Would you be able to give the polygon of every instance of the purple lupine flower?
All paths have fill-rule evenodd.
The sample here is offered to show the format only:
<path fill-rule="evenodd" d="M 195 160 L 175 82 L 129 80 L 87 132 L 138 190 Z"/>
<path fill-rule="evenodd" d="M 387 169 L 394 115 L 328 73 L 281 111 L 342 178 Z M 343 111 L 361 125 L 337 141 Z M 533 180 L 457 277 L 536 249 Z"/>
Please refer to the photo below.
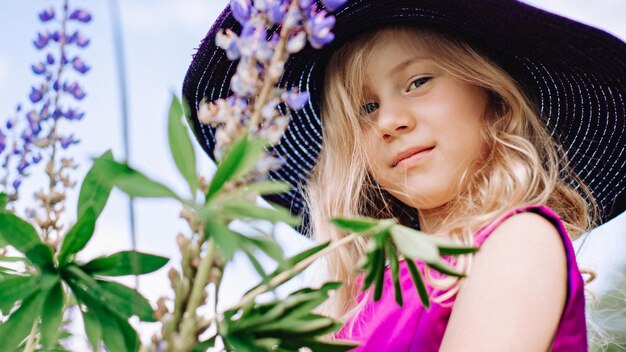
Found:
<path fill-rule="evenodd" d="M 89 45 L 90 41 L 90 40 L 83 36 L 81 35 L 83 34 L 78 33 L 76 38 L 75 41 L 76 45 L 81 48 L 84 48 Z"/>
<path fill-rule="evenodd" d="M 239 37 L 233 32 L 229 28 L 224 32 L 218 32 L 216 36 L 216 46 L 220 47 L 226 51 L 227 58 L 230 60 L 235 60 L 240 57 L 240 53 L 238 43 Z"/>
<path fill-rule="evenodd" d="M 41 120 L 45 120 L 49 118 L 49 111 L 50 101 L 49 99 L 45 101 L 39 112 L 39 115 Z"/>
<path fill-rule="evenodd" d="M 31 131 L 27 130 L 24 130 L 21 135 L 21 138 L 24 144 L 24 148 L 26 148 L 26 146 L 30 144 L 34 141 L 36 136 L 33 135 Z M 28 152 L 29 151 L 25 149 L 23 153 L 25 156 Z"/>
<path fill-rule="evenodd" d="M 6 135 L 0 129 L 0 155 L 6 148 Z"/>
<path fill-rule="evenodd" d="M 64 52 L 63 52 L 61 56 L 60 64 L 62 65 L 66 65 L 69 61 L 68 61 L 66 56 Z"/>
<path fill-rule="evenodd" d="M 300 0 L 299 7 L 304 10 L 305 9 L 309 8 L 314 1 L 315 0 Z"/>
<path fill-rule="evenodd" d="M 86 95 L 80 86 L 77 82 L 73 82 L 73 83 L 66 87 L 64 87 L 67 92 L 73 95 L 75 99 L 80 100 L 82 100 Z"/>
<path fill-rule="evenodd" d="M 300 92 L 298 88 L 293 89 L 282 93 L 281 97 L 285 102 L 290 107 L 295 110 L 299 110 L 303 108 L 305 104 L 309 101 L 309 96 L 308 92 Z"/>
<path fill-rule="evenodd" d="M 61 33 L 60 35 L 59 31 L 54 31 L 50 36 L 51 39 L 56 42 L 59 42 L 61 38 Z"/>
<path fill-rule="evenodd" d="M 54 56 L 50 53 L 49 52 L 46 56 L 46 61 L 48 65 L 53 65 L 55 62 L 55 60 Z"/>
<path fill-rule="evenodd" d="M 58 91 L 61 87 L 60 88 L 60 84 L 58 80 L 55 80 L 53 83 L 53 89 L 54 91 Z"/>
<path fill-rule="evenodd" d="M 83 9 L 76 9 L 70 14 L 69 19 L 74 20 L 76 20 L 80 22 L 87 23 L 91 21 L 92 17 L 90 13 Z"/>
<path fill-rule="evenodd" d="M 39 18 L 42 22 L 46 22 L 51 20 L 54 19 L 55 16 L 55 12 L 53 7 L 51 5 L 49 8 L 39 13 Z"/>
<path fill-rule="evenodd" d="M 72 135 L 65 137 L 60 138 L 61 146 L 63 149 L 67 149 L 70 145 L 79 143 L 80 141 L 76 139 L 75 139 L 73 134 L 70 134 Z"/>
<path fill-rule="evenodd" d="M 287 42 L 286 48 L 287 52 L 291 54 L 299 52 L 305 46 L 306 42 L 306 32 L 304 31 L 299 31 L 297 34 L 291 35 Z"/>
<path fill-rule="evenodd" d="M 50 38 L 47 31 L 46 31 L 42 33 L 41 32 L 37 33 L 37 37 L 33 42 L 34 46 L 38 49 L 40 50 L 44 48 L 48 43 L 50 39 Z"/>
<path fill-rule="evenodd" d="M 53 113 L 52 112 L 52 117 L 54 120 L 58 120 L 60 118 L 64 116 L 64 114 L 61 109 L 55 109 Z"/>
<path fill-rule="evenodd" d="M 36 103 L 42 100 L 43 96 L 43 91 L 34 87 L 31 87 L 31 92 L 29 96 L 29 99 L 34 103 Z"/>
<path fill-rule="evenodd" d="M 89 72 L 90 67 L 85 64 L 77 55 L 72 61 L 72 65 L 74 69 L 78 72 L 82 74 L 85 74 L 88 70 Z"/>
<path fill-rule="evenodd" d="M 19 179 L 15 179 L 12 184 L 14 191 L 18 192 L 16 191 L 18 190 L 20 185 L 21 185 L 21 180 Z"/>
<path fill-rule="evenodd" d="M 69 120 L 81 120 L 83 117 L 85 113 L 83 112 L 79 112 L 75 109 L 70 108 L 64 113 L 64 117 Z"/>
<path fill-rule="evenodd" d="M 322 0 L 322 2 L 326 8 L 330 11 L 334 11 L 344 5 L 347 1 L 348 0 Z"/>
<path fill-rule="evenodd" d="M 32 159 L 32 163 L 34 164 L 38 164 L 42 159 L 42 155 L 39 153 L 35 154 L 37 155 L 33 155 Z"/>
<path fill-rule="evenodd" d="M 6 127 L 9 131 L 10 130 L 12 129 L 14 125 L 14 121 L 12 119 L 8 119 L 6 123 Z"/>
<path fill-rule="evenodd" d="M 37 75 L 41 75 L 41 74 L 45 73 L 46 69 L 45 65 L 43 62 L 39 62 L 39 63 L 31 65 L 31 68 L 33 72 Z"/>
<path fill-rule="evenodd" d="M 30 164 L 23 158 L 22 158 L 19 163 L 17 167 L 17 171 L 21 174 L 23 175 L 25 171 L 28 167 Z"/>
<path fill-rule="evenodd" d="M 275 24 L 281 22 L 288 8 L 288 3 L 284 0 L 264 0 L 265 4 L 265 8 L 263 11 L 266 15 L 271 24 Z"/>
<path fill-rule="evenodd" d="M 252 3 L 248 0 L 230 0 L 230 6 L 233 17 L 241 24 L 243 24 L 250 19 L 252 12 Z"/>
<path fill-rule="evenodd" d="M 26 114 L 26 117 L 29 125 L 30 131 L 34 136 L 38 135 L 41 130 L 41 127 L 39 115 L 36 113 L 37 112 L 33 110 Z"/>
<path fill-rule="evenodd" d="M 307 14 L 307 19 L 305 27 L 309 35 L 309 40 L 313 48 L 319 49 L 330 42 L 334 39 L 334 35 L 331 31 L 335 23 L 335 17 L 330 15 L 324 10 L 315 13 L 311 7 Z"/>

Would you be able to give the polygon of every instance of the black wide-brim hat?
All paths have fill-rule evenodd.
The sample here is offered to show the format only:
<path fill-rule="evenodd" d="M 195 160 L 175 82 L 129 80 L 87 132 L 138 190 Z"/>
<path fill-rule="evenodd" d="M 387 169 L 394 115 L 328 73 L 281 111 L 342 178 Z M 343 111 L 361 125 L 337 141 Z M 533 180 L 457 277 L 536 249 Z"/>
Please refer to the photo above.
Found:
<path fill-rule="evenodd" d="M 289 182 L 293 187 L 290 192 L 266 198 L 290 209 L 293 214 L 307 215 L 300 188 L 306 183 L 317 160 L 322 144 L 322 131 L 320 111 L 325 65 L 332 52 L 338 47 L 361 34 L 386 25 L 413 25 L 431 28 L 465 40 L 495 61 L 514 78 L 539 109 L 551 134 L 566 151 L 570 166 L 591 190 L 600 208 L 600 221 L 605 222 L 626 210 L 626 123 L 626 45 L 620 40 L 600 30 L 513 0 L 350 0 L 336 12 L 335 39 L 329 46 L 317 51 L 308 45 L 300 52 L 290 57 L 280 82 L 280 87 L 301 89 L 310 93 L 310 99 L 303 109 L 292 113 L 292 119 L 282 140 L 272 149 L 286 161 L 282 168 L 271 173 L 269 178 Z M 231 95 L 229 84 L 238 63 L 228 60 L 224 51 L 215 45 L 215 36 L 221 29 L 230 28 L 238 34 L 241 28 L 227 7 L 206 35 L 194 57 L 183 84 L 183 94 L 189 103 L 194 133 L 204 149 L 213 159 L 214 129 L 199 122 L 196 115 L 198 104 L 205 98 L 211 101 Z M 324 9 L 320 2 L 317 8 Z"/>

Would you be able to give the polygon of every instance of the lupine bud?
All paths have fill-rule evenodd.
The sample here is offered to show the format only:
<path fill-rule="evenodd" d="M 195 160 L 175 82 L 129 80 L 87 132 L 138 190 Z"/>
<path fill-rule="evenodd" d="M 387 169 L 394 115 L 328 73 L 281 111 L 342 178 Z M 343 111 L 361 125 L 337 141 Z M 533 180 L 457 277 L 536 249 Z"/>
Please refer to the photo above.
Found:
<path fill-rule="evenodd" d="M 322 2 L 327 9 L 331 11 L 333 11 L 344 5 L 347 1 L 348 0 L 322 0 Z"/>
<path fill-rule="evenodd" d="M 49 8 L 39 13 L 39 18 L 42 22 L 46 22 L 51 20 L 54 19 L 55 15 L 54 9 L 51 5 Z"/>
<path fill-rule="evenodd" d="M 301 31 L 294 35 L 288 40 L 286 50 L 287 48 L 287 52 L 291 54 L 296 53 L 303 49 L 306 43 L 306 33 L 305 31 Z"/>
<path fill-rule="evenodd" d="M 39 75 L 44 73 L 46 70 L 46 68 L 43 62 L 39 62 L 39 63 L 31 65 L 32 70 L 35 74 Z"/>
<path fill-rule="evenodd" d="M 33 41 L 34 46 L 38 49 L 40 50 L 44 48 L 48 43 L 50 39 L 50 38 L 47 31 L 46 32 L 37 34 L 37 38 Z"/>
<path fill-rule="evenodd" d="M 89 72 L 90 67 L 88 66 L 77 56 L 72 60 L 72 65 L 74 69 L 78 72 L 82 74 L 85 74 L 88 70 Z"/>
<path fill-rule="evenodd" d="M 231 11 L 233 16 L 238 22 L 242 24 L 249 20 L 252 12 L 252 5 L 249 0 L 231 0 L 230 5 Z"/>
<path fill-rule="evenodd" d="M 36 103 L 42 100 L 43 96 L 43 92 L 41 90 L 34 87 L 31 87 L 31 92 L 29 96 L 29 100 L 30 98 L 31 102 Z"/>
<path fill-rule="evenodd" d="M 55 60 L 54 56 L 50 53 L 49 52 L 46 56 L 46 61 L 48 65 L 53 65 L 55 62 Z"/>
<path fill-rule="evenodd" d="M 76 9 L 70 14 L 69 19 L 74 20 L 76 20 L 80 22 L 87 23 L 91 21 L 92 17 L 90 13 L 85 10 L 81 9 Z"/>

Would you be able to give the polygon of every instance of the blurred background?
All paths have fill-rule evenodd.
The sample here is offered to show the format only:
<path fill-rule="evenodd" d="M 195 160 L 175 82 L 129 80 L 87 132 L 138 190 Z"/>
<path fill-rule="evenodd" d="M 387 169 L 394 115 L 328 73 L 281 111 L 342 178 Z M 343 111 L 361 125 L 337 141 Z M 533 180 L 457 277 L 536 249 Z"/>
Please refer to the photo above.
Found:
<path fill-rule="evenodd" d="M 63 124 L 63 130 L 72 132 L 81 140 L 80 144 L 69 149 L 68 153 L 81 165 L 74 177 L 80 181 L 92 163 L 90 159 L 111 148 L 117 159 L 127 158 L 133 167 L 181 192 L 186 189 L 169 154 L 167 138 L 167 110 L 173 93 L 180 94 L 183 79 L 192 55 L 214 20 L 228 2 L 224 0 L 125 0 L 120 2 L 75 0 L 70 2 L 73 7 L 83 7 L 91 12 L 93 20 L 81 30 L 92 41 L 81 57 L 91 68 L 90 72 L 80 79 L 87 95 L 79 106 L 87 113 L 82 121 Z M 44 27 L 36 17 L 39 12 L 51 5 L 59 8 L 60 1 L 24 0 L 0 0 L 0 123 L 13 115 L 18 102 L 28 107 L 29 88 L 38 81 L 31 69 L 31 64 L 42 59 L 43 54 L 35 49 L 32 42 Z M 580 267 L 596 271 L 599 277 L 587 287 L 598 297 L 613 295 L 622 314 L 599 318 L 612 330 L 626 332 L 626 300 L 624 296 L 626 268 L 626 217 L 624 214 L 575 242 Z M 179 259 L 174 236 L 187 228 L 178 217 L 179 209 L 175 202 L 164 200 L 138 200 L 134 202 L 136 242 L 139 250 L 171 257 L 174 264 Z M 626 40 L 626 0 L 585 0 L 525 0 L 530 4 L 603 29 L 622 39 Z M 131 248 L 128 197 L 115 190 L 98 222 L 96 234 L 83 253 L 89 257 Z M 257 276 L 244 259 L 239 258 L 228 267 L 222 287 L 221 307 L 231 306 L 246 290 L 257 282 Z M 123 127 L 119 72 L 116 55 L 121 55 L 125 64 L 130 139 L 129 154 L 125 155 L 123 145 Z M 153 303 L 161 295 L 170 293 L 165 268 L 142 279 L 139 288 Z M 299 251 L 312 243 L 285 225 L 280 227 L 278 236 L 287 255 Z M 35 175 L 24 182 L 18 209 L 22 209 L 32 203 L 32 194 L 44 180 Z M 123 53 L 116 50 L 113 36 L 114 18 L 120 23 Z M 198 148 L 200 165 L 208 177 L 215 167 Z M 75 209 L 78 196 L 78 189 L 68 195 L 67 209 Z M 303 279 L 297 278 L 285 290 L 302 285 Z M 69 211 L 65 223 L 72 223 L 73 211 Z M 112 5 L 118 6 L 120 16 L 116 17 Z"/>

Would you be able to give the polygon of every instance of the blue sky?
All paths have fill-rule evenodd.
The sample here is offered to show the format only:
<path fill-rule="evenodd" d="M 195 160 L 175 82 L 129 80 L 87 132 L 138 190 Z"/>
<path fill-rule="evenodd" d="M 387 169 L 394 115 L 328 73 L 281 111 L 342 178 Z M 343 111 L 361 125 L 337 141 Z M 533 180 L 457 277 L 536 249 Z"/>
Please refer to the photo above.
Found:
<path fill-rule="evenodd" d="M 169 154 L 166 130 L 166 114 L 172 92 L 180 92 L 182 81 L 192 54 L 212 22 L 228 1 L 222 0 L 125 0 L 120 2 L 121 16 L 128 81 L 131 143 L 130 163 L 136 168 L 182 192 L 186 189 Z M 71 155 L 83 165 L 78 171 L 77 178 L 82 178 L 91 158 L 111 148 L 118 159 L 123 157 L 120 109 L 110 16 L 106 0 L 92 1 L 70 1 L 73 6 L 85 7 L 93 13 L 93 22 L 83 28 L 83 33 L 91 39 L 91 44 L 81 57 L 93 68 L 82 80 L 87 96 L 81 105 L 86 112 L 85 120 L 68 127 L 83 141 L 72 149 Z M 2 123 L 13 111 L 18 102 L 27 103 L 30 86 L 38 81 L 30 70 L 30 64 L 44 56 L 35 50 L 31 43 L 36 34 L 42 27 L 37 18 L 37 13 L 50 4 L 59 2 L 35 0 L 1 0 L 0 7 L 0 118 Z M 138 242 L 140 250 L 176 258 L 175 235 L 186 227 L 178 218 L 178 206 L 171 201 L 136 201 Z M 623 39 L 626 39 L 626 22 L 622 18 L 626 11 L 626 0 L 594 0 L 592 7 L 589 0 L 532 0 L 527 2 L 604 29 Z M 87 249 L 88 256 L 129 248 L 129 237 L 126 196 L 115 191 L 99 222 L 96 234 Z M 626 248 L 626 234 L 614 229 L 625 228 L 626 218 L 603 230 L 603 239 L 589 240 L 579 260 L 608 273 L 615 265 L 616 248 Z M 234 302 L 247 286 L 254 284 L 254 275 L 245 264 L 239 262 L 229 268 L 236 278 L 224 282 L 224 305 Z M 165 272 L 158 272 L 142 282 L 145 294 L 155 300 L 166 285 Z M 303 238 L 294 236 L 286 230 L 281 233 L 287 252 L 293 252 L 308 244 Z M 40 180 L 33 178 L 33 182 L 25 184 L 24 200 L 28 201 Z M 69 194 L 68 209 L 75 209 L 77 192 Z M 202 167 L 208 175 L 212 167 L 206 158 L 200 158 Z M 600 285 L 610 285 L 611 274 L 606 274 L 604 283 L 600 279 Z M 73 222 L 71 215 L 66 221 Z"/>

